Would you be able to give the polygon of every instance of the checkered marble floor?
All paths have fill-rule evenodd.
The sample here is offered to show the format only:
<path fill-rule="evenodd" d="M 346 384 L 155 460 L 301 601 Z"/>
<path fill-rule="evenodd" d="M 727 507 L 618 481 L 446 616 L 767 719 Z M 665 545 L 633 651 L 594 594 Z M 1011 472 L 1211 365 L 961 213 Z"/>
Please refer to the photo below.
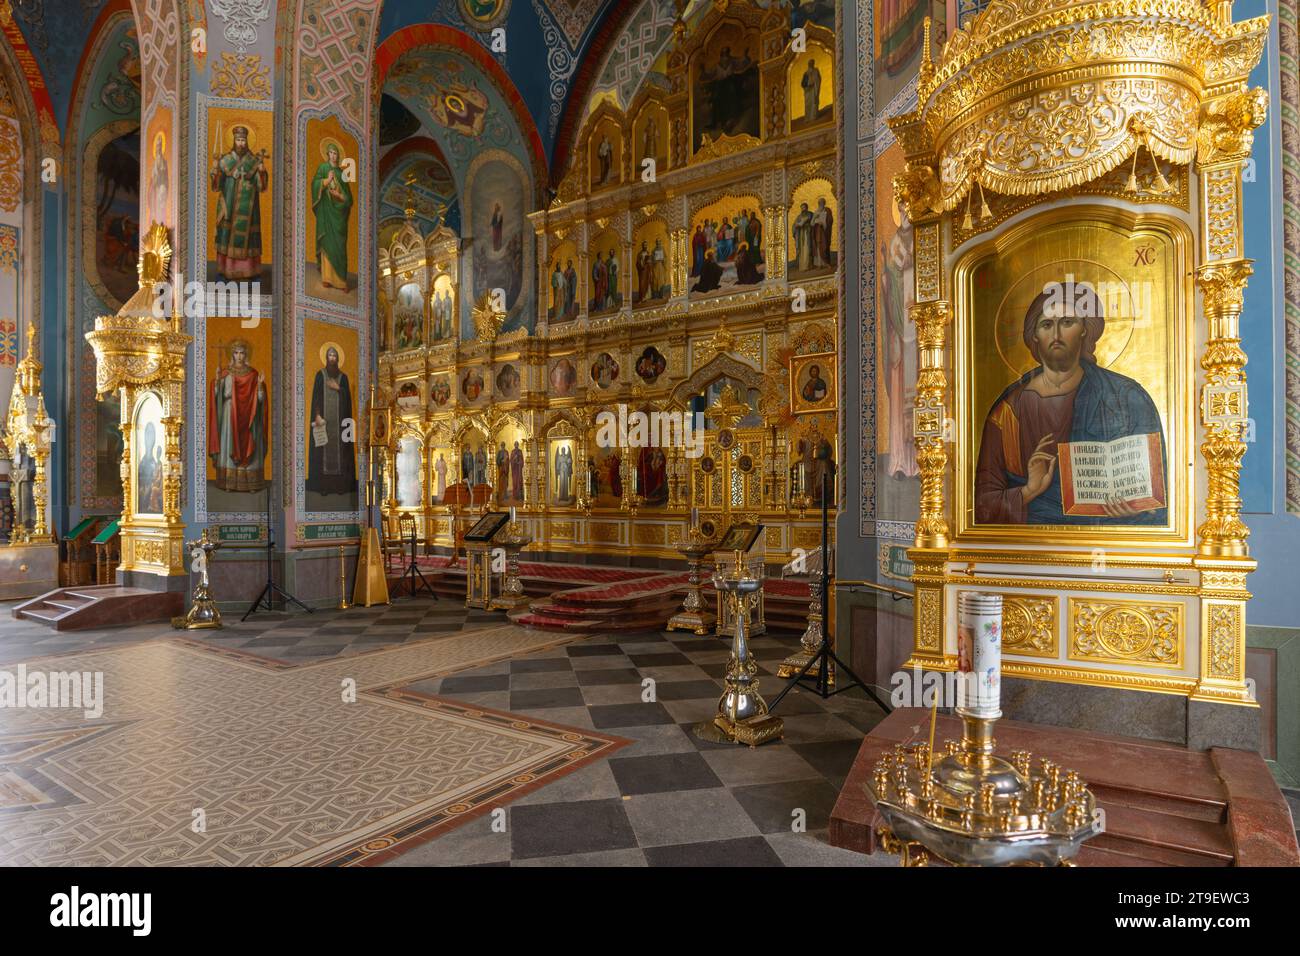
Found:
<path fill-rule="evenodd" d="M 830 847 L 825 838 L 829 815 L 863 736 L 884 714 L 858 690 L 823 700 L 802 688 L 787 695 L 777 711 L 785 719 L 785 739 L 756 749 L 704 741 L 691 733 L 691 726 L 715 714 L 729 647 L 723 640 L 680 634 L 644 634 L 592 638 L 410 686 L 412 690 L 630 739 L 633 744 L 507 805 L 504 817 L 482 818 L 403 854 L 385 865 L 541 865 L 666 866 L 897 865 L 888 855 L 868 857 Z M 758 637 L 751 644 L 760 668 L 760 691 L 770 702 L 784 685 L 774 672 L 797 642 L 786 638 Z M 653 681 L 654 701 L 643 701 L 647 678 Z"/>
<path fill-rule="evenodd" d="M 384 865 L 897 865 L 886 855 L 868 857 L 830 847 L 825 839 L 829 815 L 862 738 L 884 715 L 858 690 L 823 700 L 801 688 L 786 696 L 777 711 L 785 720 L 785 739 L 756 749 L 707 742 L 692 735 L 691 726 L 714 715 L 730 648 L 724 639 L 671 633 L 588 637 L 566 645 L 558 634 L 544 648 L 438 677 L 423 678 L 420 669 L 387 678 L 395 692 L 444 699 L 455 705 L 509 713 L 630 742 L 569 773 L 525 787 L 495 802 L 496 811 L 472 817 L 423 843 L 398 845 Z M 382 650 L 464 640 L 503 622 L 500 613 L 472 612 L 448 600 L 402 599 L 389 606 L 297 614 L 261 613 L 242 624 L 230 614 L 222 631 L 184 632 L 183 638 L 217 649 L 260 658 L 292 680 L 295 671 Z M 183 636 L 164 624 L 62 633 L 8 617 L 8 607 L 0 608 L 0 664 Z M 798 642 L 794 638 L 761 636 L 752 640 L 763 695 L 771 701 L 784 684 L 774 672 Z M 643 700 L 647 679 L 653 681 L 653 700 Z"/>
<path fill-rule="evenodd" d="M 189 638 L 290 663 L 323 660 L 402 645 L 504 622 L 502 613 L 467 609 L 458 602 L 420 598 L 395 600 L 392 605 L 367 608 L 355 607 L 345 611 L 324 608 L 313 613 L 260 612 L 241 623 L 239 613 L 223 613 L 223 629 L 180 632 L 164 622 L 129 627 L 59 632 L 34 622 L 12 618 L 14 602 L 0 603 L 0 664 L 57 654 L 185 634 Z"/>

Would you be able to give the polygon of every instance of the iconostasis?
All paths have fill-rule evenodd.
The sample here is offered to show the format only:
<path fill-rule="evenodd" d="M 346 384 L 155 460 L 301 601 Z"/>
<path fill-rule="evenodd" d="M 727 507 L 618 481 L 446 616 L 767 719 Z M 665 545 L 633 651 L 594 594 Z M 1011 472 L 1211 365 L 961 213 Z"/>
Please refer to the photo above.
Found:
<path fill-rule="evenodd" d="M 433 545 L 454 548 L 464 530 L 487 507 L 516 509 L 548 551 L 678 557 L 675 547 L 694 508 L 706 532 L 719 533 L 736 520 L 760 520 L 771 559 L 818 544 L 821 506 L 836 507 L 836 481 L 822 481 L 839 459 L 840 369 L 836 311 L 841 229 L 836 154 L 833 13 L 801 20 L 802 40 L 792 45 L 790 12 L 739 3 L 693 12 L 637 87 L 592 95 L 552 203 L 514 224 L 524 177 L 510 158 L 490 152 L 475 162 L 462 216 L 463 238 L 444 224 L 423 232 L 415 215 L 388 229 L 379 253 L 378 314 L 382 326 L 378 400 L 395 416 L 382 497 L 388 519 L 412 513 Z"/>

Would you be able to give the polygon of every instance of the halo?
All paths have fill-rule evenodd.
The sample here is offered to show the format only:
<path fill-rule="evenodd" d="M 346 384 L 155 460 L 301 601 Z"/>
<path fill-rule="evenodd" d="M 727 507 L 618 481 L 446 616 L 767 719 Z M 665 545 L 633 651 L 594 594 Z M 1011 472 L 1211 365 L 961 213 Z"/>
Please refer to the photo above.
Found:
<path fill-rule="evenodd" d="M 165 131 L 160 130 L 155 133 L 153 140 L 153 151 L 156 155 L 160 142 L 165 152 L 166 146 L 166 142 Z"/>
<path fill-rule="evenodd" d="M 328 162 L 328 147 L 332 145 L 337 149 L 341 160 L 346 156 L 345 152 L 340 141 L 334 137 L 326 136 L 321 139 L 319 150 L 321 157 Z"/>
<path fill-rule="evenodd" d="M 334 348 L 338 352 L 340 369 L 344 368 L 346 354 L 343 348 L 337 342 L 331 341 L 326 341 L 321 346 L 319 352 L 320 362 L 323 368 L 327 365 L 327 353 L 330 348 Z"/>
<path fill-rule="evenodd" d="M 1024 316 L 1030 304 L 1050 282 L 1062 282 L 1071 274 L 1076 284 L 1089 284 L 1101 296 L 1106 326 L 1100 340 L 1095 345 L 1096 363 L 1102 367 L 1110 367 L 1123 353 L 1131 340 L 1135 318 L 1136 302 L 1129 284 L 1109 267 L 1091 260 L 1070 259 L 1042 264 L 1013 282 L 997 305 L 994 326 L 996 347 L 1005 367 L 1017 378 L 1037 365 L 1023 340 Z M 1109 307 L 1118 300 L 1118 310 Z"/>

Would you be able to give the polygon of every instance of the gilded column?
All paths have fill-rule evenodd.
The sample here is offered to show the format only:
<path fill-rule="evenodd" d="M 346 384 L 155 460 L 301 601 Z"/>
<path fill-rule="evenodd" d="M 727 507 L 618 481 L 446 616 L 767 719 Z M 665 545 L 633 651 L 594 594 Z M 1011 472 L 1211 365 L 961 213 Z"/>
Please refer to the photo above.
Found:
<path fill-rule="evenodd" d="M 1246 282 L 1253 270 L 1250 260 L 1238 258 L 1205 264 L 1197 269 L 1196 281 L 1201 290 L 1208 329 L 1207 345 L 1199 363 L 1207 374 L 1201 395 L 1201 416 L 1205 431 L 1200 448 L 1207 467 L 1206 519 L 1197 529 L 1200 553 L 1218 557 L 1243 557 L 1249 552 L 1245 541 L 1250 532 L 1240 517 L 1242 504 L 1239 490 L 1241 461 L 1245 452 L 1244 431 L 1247 421 L 1247 388 L 1244 370 L 1247 358 L 1240 344 L 1240 319 Z"/>
<path fill-rule="evenodd" d="M 948 527 L 944 489 L 944 479 L 948 461 L 945 438 L 947 376 L 944 365 L 946 331 L 951 319 L 951 309 L 945 299 L 911 305 L 910 316 L 917 326 L 919 364 L 913 426 L 921 479 L 920 511 L 915 533 L 915 547 L 935 549 L 948 547 Z"/>

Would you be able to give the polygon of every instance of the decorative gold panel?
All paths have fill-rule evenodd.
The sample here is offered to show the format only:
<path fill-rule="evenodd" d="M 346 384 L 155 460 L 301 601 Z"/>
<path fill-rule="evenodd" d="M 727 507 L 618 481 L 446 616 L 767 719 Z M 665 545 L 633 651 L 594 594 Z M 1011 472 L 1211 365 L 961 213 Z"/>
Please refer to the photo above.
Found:
<path fill-rule="evenodd" d="M 770 527 L 765 528 L 765 544 L 768 549 L 780 549 L 782 542 L 782 529 L 778 527 Z"/>
<path fill-rule="evenodd" d="M 549 534 L 553 538 L 572 540 L 574 536 L 574 523 L 571 521 L 554 521 L 549 524 Z"/>
<path fill-rule="evenodd" d="M 1069 598 L 1069 613 L 1071 628 L 1069 655 L 1070 660 L 1149 665 L 1175 668 L 1183 666 L 1184 608 L 1182 603 Z"/>
<path fill-rule="evenodd" d="M 1237 678 L 1240 664 L 1237 651 L 1242 609 L 1239 604 L 1211 604 L 1206 609 L 1208 616 L 1206 631 L 1209 643 L 1207 676 L 1212 678 L 1231 679 Z"/>
<path fill-rule="evenodd" d="M 665 527 L 661 525 L 638 525 L 634 527 L 633 538 L 635 544 L 644 545 L 661 545 L 665 543 Z"/>
<path fill-rule="evenodd" d="M 607 543 L 618 543 L 620 539 L 620 525 L 609 523 L 591 523 L 589 531 L 590 540 L 594 542 Z"/>
<path fill-rule="evenodd" d="M 1004 653 L 1024 656 L 1056 658 L 1058 649 L 1058 617 L 1059 601 L 1055 596 L 1009 595 L 1003 594 L 1003 633 L 1002 644 Z"/>
<path fill-rule="evenodd" d="M 924 589 L 918 588 L 916 592 L 917 621 L 916 626 L 916 646 L 919 651 L 941 654 L 943 649 L 942 591 L 928 588 Z"/>
<path fill-rule="evenodd" d="M 794 547 L 813 548 L 820 546 L 821 542 L 821 534 L 820 529 L 812 528 L 795 528 L 792 532 L 792 543 Z"/>

